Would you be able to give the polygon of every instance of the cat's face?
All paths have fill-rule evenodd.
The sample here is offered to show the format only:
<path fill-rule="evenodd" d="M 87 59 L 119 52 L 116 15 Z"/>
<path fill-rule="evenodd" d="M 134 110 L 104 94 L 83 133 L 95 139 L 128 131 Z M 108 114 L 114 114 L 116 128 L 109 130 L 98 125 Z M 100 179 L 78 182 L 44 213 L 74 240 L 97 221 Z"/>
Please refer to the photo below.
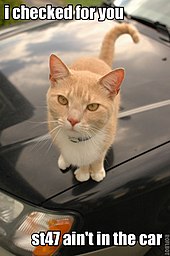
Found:
<path fill-rule="evenodd" d="M 115 88 L 113 92 L 109 91 L 110 87 L 109 82 L 113 74 L 108 78 L 103 77 L 102 79 L 98 74 L 93 74 L 87 71 L 69 71 L 67 67 L 56 56 L 52 57 L 50 65 L 50 74 L 51 86 L 48 92 L 47 97 L 48 108 L 53 124 L 55 120 L 55 126 L 57 126 L 70 136 L 75 136 L 89 137 L 93 136 L 105 126 L 110 118 L 114 110 L 114 106 L 113 102 L 116 94 L 115 92 L 119 90 L 119 87 Z M 118 79 L 115 75 L 114 79 Z"/>
<path fill-rule="evenodd" d="M 112 114 L 113 108 L 112 99 L 109 100 L 106 94 L 105 95 L 101 88 L 99 88 L 98 80 L 96 77 L 92 77 L 89 79 L 87 79 L 88 72 L 81 74 L 70 75 L 70 77 L 58 81 L 55 86 L 53 86 L 49 89 L 48 98 L 48 102 L 49 110 L 53 119 L 57 121 L 60 126 L 69 134 L 73 134 L 73 131 L 86 136 L 94 134 L 97 130 L 101 130 L 105 125 Z"/>

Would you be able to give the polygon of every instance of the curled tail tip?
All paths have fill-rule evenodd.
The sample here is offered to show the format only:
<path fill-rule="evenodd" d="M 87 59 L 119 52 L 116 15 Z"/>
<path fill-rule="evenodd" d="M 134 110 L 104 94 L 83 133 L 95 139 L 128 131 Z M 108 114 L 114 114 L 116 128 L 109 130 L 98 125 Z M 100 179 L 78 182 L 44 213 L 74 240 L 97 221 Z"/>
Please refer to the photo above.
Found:
<path fill-rule="evenodd" d="M 117 39 L 120 36 L 124 34 L 129 34 L 131 37 L 134 43 L 138 43 L 140 40 L 140 36 L 138 31 L 133 25 L 126 23 L 120 23 L 118 24 L 117 24 L 106 34 L 102 43 L 102 45 L 99 57 L 101 59 L 105 62 L 110 66 L 112 65 L 113 58 L 114 54 L 114 46 Z"/>
<path fill-rule="evenodd" d="M 140 40 L 140 36 L 138 31 L 133 25 L 127 24 L 129 28 L 128 31 L 129 29 L 129 34 L 130 34 L 134 42 L 134 43 L 138 43 Z"/>
<path fill-rule="evenodd" d="M 124 34 L 128 34 L 132 37 L 132 41 L 133 39 L 134 43 L 138 43 L 140 40 L 140 36 L 138 31 L 135 26 L 131 25 L 133 24 L 125 23 L 121 23 L 119 24 L 118 24 L 113 28 L 112 33 L 115 33 L 117 35 L 115 39 L 117 39 L 120 35 Z"/>
<path fill-rule="evenodd" d="M 137 32 L 133 35 L 133 39 L 134 43 L 138 43 L 140 40 L 139 33 Z"/>

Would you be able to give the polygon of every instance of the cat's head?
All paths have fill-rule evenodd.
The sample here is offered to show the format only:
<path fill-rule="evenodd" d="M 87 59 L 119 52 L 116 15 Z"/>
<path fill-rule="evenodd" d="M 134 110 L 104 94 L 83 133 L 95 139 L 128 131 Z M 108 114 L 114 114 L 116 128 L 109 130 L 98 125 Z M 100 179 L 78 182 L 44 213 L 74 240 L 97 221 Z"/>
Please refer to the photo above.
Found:
<path fill-rule="evenodd" d="M 56 55 L 50 55 L 50 80 L 51 86 L 48 91 L 47 98 L 48 109 L 50 116 L 50 120 L 57 126 L 65 131 L 69 136 L 88 136 L 90 137 L 94 135 L 105 126 L 112 115 L 114 110 L 114 100 L 119 91 L 121 83 L 124 77 L 124 69 L 116 69 L 101 77 L 100 75 L 92 73 L 88 71 L 78 71 L 70 70 Z"/>

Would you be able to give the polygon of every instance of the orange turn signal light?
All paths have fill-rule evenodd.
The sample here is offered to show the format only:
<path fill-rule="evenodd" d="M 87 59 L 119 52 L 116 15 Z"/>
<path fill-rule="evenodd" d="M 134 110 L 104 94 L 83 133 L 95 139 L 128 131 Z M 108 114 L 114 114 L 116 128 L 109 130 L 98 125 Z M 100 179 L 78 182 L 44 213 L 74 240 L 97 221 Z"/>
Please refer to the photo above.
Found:
<path fill-rule="evenodd" d="M 67 233 L 69 232 L 71 228 L 73 223 L 73 219 L 71 218 L 67 218 L 65 219 L 57 219 L 59 220 L 52 219 L 48 221 L 48 225 L 49 227 L 47 231 L 60 231 L 60 237 L 59 242 L 57 246 L 55 245 L 49 245 L 47 244 L 43 246 L 40 245 L 35 248 L 33 252 L 33 256 L 52 256 L 59 248 L 62 244 L 62 238 L 63 234 Z"/>

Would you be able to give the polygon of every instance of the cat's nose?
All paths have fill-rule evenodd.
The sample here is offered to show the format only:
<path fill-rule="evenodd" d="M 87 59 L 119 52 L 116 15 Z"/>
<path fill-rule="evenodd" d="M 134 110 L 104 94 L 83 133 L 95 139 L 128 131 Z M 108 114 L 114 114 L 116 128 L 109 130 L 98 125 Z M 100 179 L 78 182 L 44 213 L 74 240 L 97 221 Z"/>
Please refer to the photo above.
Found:
<path fill-rule="evenodd" d="M 72 124 L 70 125 L 74 126 L 78 123 L 81 122 L 77 119 L 75 119 L 71 117 L 68 117 L 67 120 Z"/>

